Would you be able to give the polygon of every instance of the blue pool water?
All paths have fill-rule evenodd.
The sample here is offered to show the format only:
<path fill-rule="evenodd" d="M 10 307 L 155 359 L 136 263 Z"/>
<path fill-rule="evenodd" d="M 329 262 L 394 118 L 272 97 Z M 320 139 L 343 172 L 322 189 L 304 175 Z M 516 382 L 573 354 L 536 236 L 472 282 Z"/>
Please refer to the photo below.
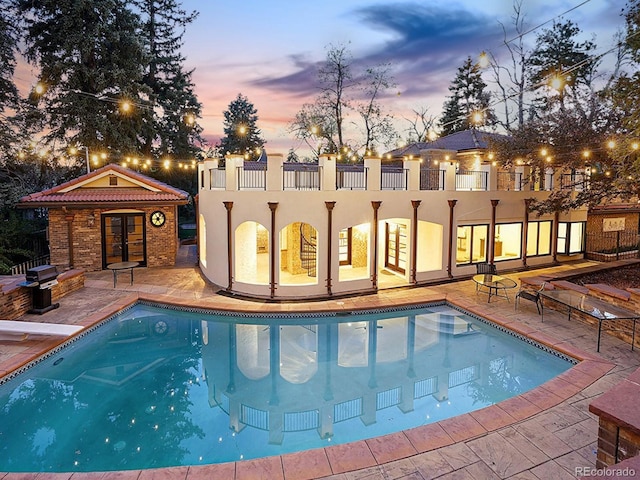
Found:
<path fill-rule="evenodd" d="M 216 463 L 267 456 L 353 441 L 407 429 L 479 409 L 534 388 L 573 366 L 571 359 L 549 353 L 445 304 L 385 313 L 319 317 L 235 317 L 136 305 L 0 385 L 0 472 L 40 471 L 51 472 L 119 470 Z"/>

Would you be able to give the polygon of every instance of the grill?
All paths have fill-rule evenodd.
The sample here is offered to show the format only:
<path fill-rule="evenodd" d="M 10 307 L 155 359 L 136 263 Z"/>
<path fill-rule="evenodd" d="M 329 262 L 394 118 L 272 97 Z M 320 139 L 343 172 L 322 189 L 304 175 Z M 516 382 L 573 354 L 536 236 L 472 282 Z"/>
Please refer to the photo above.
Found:
<path fill-rule="evenodd" d="M 55 266 L 49 265 L 43 265 L 27 270 L 26 275 L 26 280 L 23 285 L 32 289 L 32 295 L 33 299 L 32 308 L 29 313 L 43 314 L 51 310 L 59 307 L 59 303 L 52 304 L 51 297 L 51 288 L 58 283 L 57 278 L 58 274 Z"/>

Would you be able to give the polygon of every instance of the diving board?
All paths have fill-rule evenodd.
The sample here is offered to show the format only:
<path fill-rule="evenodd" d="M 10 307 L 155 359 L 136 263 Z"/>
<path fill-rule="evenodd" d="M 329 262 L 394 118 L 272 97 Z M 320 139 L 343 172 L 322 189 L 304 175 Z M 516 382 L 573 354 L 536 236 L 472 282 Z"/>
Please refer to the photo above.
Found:
<path fill-rule="evenodd" d="M 80 331 L 85 327 L 76 325 L 62 324 L 45 323 L 22 321 L 4 320 L 0 320 L 0 334 L 21 335 L 23 340 L 29 335 L 43 335 L 67 337 Z"/>

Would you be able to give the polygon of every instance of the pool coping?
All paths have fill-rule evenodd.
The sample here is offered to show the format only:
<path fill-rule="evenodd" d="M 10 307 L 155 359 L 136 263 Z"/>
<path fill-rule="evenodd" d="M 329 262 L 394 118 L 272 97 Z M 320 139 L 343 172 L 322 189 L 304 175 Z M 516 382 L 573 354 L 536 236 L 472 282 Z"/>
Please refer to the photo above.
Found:
<path fill-rule="evenodd" d="M 309 480 L 377 466 L 483 436 L 502 428 L 519 423 L 572 397 L 613 369 L 615 364 L 556 339 L 535 328 L 499 314 L 488 305 L 480 305 L 467 299 L 463 295 L 427 293 L 418 302 L 414 299 L 394 302 L 393 308 L 404 308 L 439 302 L 446 302 L 577 360 L 577 364 L 560 375 L 529 391 L 488 407 L 437 422 L 369 439 L 276 456 L 218 464 L 121 471 L 117 478 L 143 478 L 163 470 L 169 477 L 191 480 L 202 478 L 264 478 L 288 480 Z M 150 302 L 185 308 L 208 309 L 237 313 L 237 308 L 226 306 L 216 299 L 188 299 L 140 292 L 127 295 L 101 310 L 82 319 L 79 324 L 85 328 L 73 336 L 55 343 L 45 351 L 37 347 L 0 364 L 0 376 L 4 377 L 19 369 L 114 315 L 140 301 Z M 251 304 L 253 308 L 242 310 L 247 313 L 326 313 L 359 310 L 389 309 L 388 302 L 370 300 L 359 305 L 337 302 L 317 308 L 295 304 Z M 56 479 L 69 478 L 87 478 L 99 472 L 66 472 L 53 474 Z M 43 473 L 38 473 L 38 479 L 43 479 Z"/>

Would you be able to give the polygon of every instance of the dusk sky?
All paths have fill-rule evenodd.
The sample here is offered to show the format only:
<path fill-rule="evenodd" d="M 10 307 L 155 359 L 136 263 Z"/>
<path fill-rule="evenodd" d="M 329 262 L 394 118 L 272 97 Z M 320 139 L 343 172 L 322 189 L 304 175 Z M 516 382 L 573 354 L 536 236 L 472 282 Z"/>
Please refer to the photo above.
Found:
<path fill-rule="evenodd" d="M 287 132 L 287 126 L 304 103 L 312 101 L 317 92 L 317 67 L 325 58 L 328 45 L 347 45 L 352 54 L 354 65 L 374 66 L 381 63 L 391 63 L 397 88 L 384 101 L 385 108 L 396 117 L 396 125 L 400 133 L 410 125 L 402 117 L 412 117 L 411 110 L 429 106 L 429 114 L 439 115 L 451 81 L 467 56 L 477 57 L 484 49 L 501 58 L 506 52 L 501 23 L 512 30 L 513 3 L 509 0 L 433 0 L 425 1 L 325 0 L 321 2 L 304 2 L 289 0 L 245 0 L 241 8 L 234 2 L 183 0 L 185 9 L 199 11 L 200 15 L 186 32 L 184 50 L 187 68 L 196 68 L 193 77 L 204 116 L 201 122 L 206 137 L 214 142 L 222 135 L 222 113 L 239 92 L 246 96 L 258 110 L 258 125 L 267 143 L 267 152 L 287 153 L 290 148 L 305 148 Z M 615 45 L 614 33 L 623 27 L 624 20 L 620 14 L 625 2 L 620 0 L 522 0 L 527 29 L 548 21 L 573 8 L 563 18 L 575 21 L 583 32 L 583 39 L 595 39 L 600 54 Z M 524 38 L 532 46 L 539 29 Z"/>

